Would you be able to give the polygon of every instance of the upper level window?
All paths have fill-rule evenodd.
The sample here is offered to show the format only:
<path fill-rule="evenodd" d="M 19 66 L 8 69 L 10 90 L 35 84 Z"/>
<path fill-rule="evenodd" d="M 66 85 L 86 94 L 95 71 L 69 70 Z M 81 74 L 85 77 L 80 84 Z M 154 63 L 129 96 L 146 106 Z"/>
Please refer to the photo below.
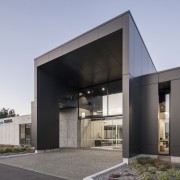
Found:
<path fill-rule="evenodd" d="M 122 109 L 122 81 L 116 81 L 106 84 L 104 84 L 83 89 L 79 91 L 79 116 L 80 118 L 97 117 L 110 116 L 117 115 L 121 115 L 123 114 Z"/>

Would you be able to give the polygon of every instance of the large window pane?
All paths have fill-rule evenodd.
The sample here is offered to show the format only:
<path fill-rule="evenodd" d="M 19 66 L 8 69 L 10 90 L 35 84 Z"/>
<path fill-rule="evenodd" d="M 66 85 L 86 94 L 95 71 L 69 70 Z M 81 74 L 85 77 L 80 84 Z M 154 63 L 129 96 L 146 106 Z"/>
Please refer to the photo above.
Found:
<path fill-rule="evenodd" d="M 92 116 L 92 90 L 91 88 L 87 88 L 82 90 L 79 92 L 79 116 L 80 118 L 84 118 Z"/>
<path fill-rule="evenodd" d="M 101 85 L 99 86 L 95 86 L 93 89 L 93 115 L 94 117 L 98 116 L 102 117 L 100 116 L 107 116 L 107 86 L 105 85 Z"/>
<path fill-rule="evenodd" d="M 166 91 L 160 91 L 159 96 L 159 114 L 158 118 L 159 130 L 159 154 L 169 154 L 169 109 L 169 96 L 170 98 L 169 90 L 164 90 Z"/>
<path fill-rule="evenodd" d="M 81 120 L 81 147 L 94 147 L 105 146 L 111 149 L 118 148 L 122 148 L 122 118 L 121 116 L 117 117 L 110 117 L 104 118 L 100 120 L 96 120 L 86 119 Z"/>
<path fill-rule="evenodd" d="M 123 114 L 122 107 L 122 81 L 118 81 L 110 83 L 109 82 L 108 90 L 109 94 L 108 92 L 108 115 L 116 115 Z"/>

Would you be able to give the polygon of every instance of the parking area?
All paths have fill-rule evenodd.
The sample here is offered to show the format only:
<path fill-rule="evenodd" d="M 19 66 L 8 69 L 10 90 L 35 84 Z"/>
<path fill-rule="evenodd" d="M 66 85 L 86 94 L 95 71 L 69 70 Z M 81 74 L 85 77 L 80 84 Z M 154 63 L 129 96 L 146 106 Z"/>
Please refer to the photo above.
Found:
<path fill-rule="evenodd" d="M 122 152 L 118 150 L 105 150 L 85 149 L 63 149 L 54 152 L 34 154 L 23 156 L 15 157 L 0 159 L 0 163 L 33 171 L 48 175 L 50 175 L 66 179 L 73 180 L 79 180 L 84 179 L 82 178 L 103 170 L 118 164 L 122 162 Z"/>

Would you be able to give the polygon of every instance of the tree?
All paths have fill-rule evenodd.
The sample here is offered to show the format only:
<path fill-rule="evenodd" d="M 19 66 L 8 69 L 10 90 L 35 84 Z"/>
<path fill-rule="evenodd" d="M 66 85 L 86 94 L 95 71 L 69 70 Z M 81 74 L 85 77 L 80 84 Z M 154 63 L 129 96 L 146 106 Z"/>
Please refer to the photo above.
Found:
<path fill-rule="evenodd" d="M 10 109 L 8 115 L 8 117 L 15 117 L 16 116 L 15 111 L 14 109 Z"/>
<path fill-rule="evenodd" d="M 10 108 L 7 109 L 3 107 L 0 111 L 0 120 L 2 118 L 13 117 L 18 116 L 15 114 L 15 110 L 13 109 L 8 109 Z"/>

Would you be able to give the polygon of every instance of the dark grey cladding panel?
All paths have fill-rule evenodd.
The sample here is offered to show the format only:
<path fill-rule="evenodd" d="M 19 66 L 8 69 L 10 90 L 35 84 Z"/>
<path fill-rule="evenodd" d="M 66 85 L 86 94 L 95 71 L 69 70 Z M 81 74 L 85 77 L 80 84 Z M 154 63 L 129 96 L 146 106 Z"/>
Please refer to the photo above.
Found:
<path fill-rule="evenodd" d="M 178 69 L 173 69 L 165 71 L 159 73 L 159 82 L 163 82 L 172 80 L 177 79 L 179 79 L 180 77 L 180 68 L 176 68 Z"/>
<path fill-rule="evenodd" d="M 37 70 L 38 74 L 37 79 L 38 86 L 37 87 L 37 127 L 33 126 L 33 127 L 37 128 L 32 131 L 37 131 L 37 135 L 38 136 L 33 138 L 35 139 L 37 138 L 37 150 L 52 149 L 59 148 L 59 113 L 60 103 L 63 107 L 61 108 L 73 107 L 77 107 L 78 102 L 77 101 L 78 94 L 77 90 L 74 89 L 65 84 L 61 81 L 46 71 L 41 67 L 40 66 Z"/>
<path fill-rule="evenodd" d="M 142 51 L 142 42 L 141 38 L 138 33 L 137 29 L 135 29 L 135 35 L 134 39 L 135 37 L 135 42 L 134 47 L 135 45 L 134 50 L 134 76 L 137 77 L 142 75 L 141 71 L 142 65 L 142 55 L 141 57 Z"/>
<path fill-rule="evenodd" d="M 142 86 L 142 102 L 141 108 L 142 106 L 141 113 L 141 148 L 142 146 L 141 153 L 144 154 L 158 154 L 158 84 L 150 84 L 152 85 Z"/>
<path fill-rule="evenodd" d="M 140 133 L 141 125 L 141 108 L 140 110 L 141 102 L 141 78 L 132 78 L 131 76 L 130 80 L 130 84 L 129 89 L 130 87 L 129 96 L 129 105 L 130 109 L 129 114 L 129 136 L 130 146 L 129 144 L 130 157 L 140 154 L 141 146 L 140 141 L 141 131 Z"/>
<path fill-rule="evenodd" d="M 96 30 L 91 31 L 83 36 L 81 36 L 78 40 L 79 44 L 78 42 L 79 46 L 79 47 L 83 46 L 92 42 L 93 41 L 97 40 L 99 37 L 98 29 L 94 29 Z M 75 49 L 77 49 L 76 47 Z"/>
<path fill-rule="evenodd" d="M 171 90 L 170 105 L 171 109 L 170 107 L 170 155 L 173 156 L 180 156 L 180 79 L 176 80 L 171 81 Z"/>
<path fill-rule="evenodd" d="M 124 16 L 126 16 L 126 13 L 125 15 L 120 17 L 115 19 L 112 21 L 108 23 L 106 23 L 102 26 L 101 26 L 98 28 L 99 38 L 103 37 L 109 34 L 122 28 L 123 28 L 124 18 Z"/>
<path fill-rule="evenodd" d="M 155 74 L 151 74 L 143 76 L 142 77 L 142 84 L 143 86 L 146 85 L 157 83 L 158 83 L 158 73 L 153 73 Z"/>
<path fill-rule="evenodd" d="M 157 149 L 158 151 L 158 144 L 149 144 L 148 142 L 146 143 L 141 145 L 141 154 L 142 154 L 157 155 L 158 153 Z M 152 135 L 154 131 L 151 130 Z"/>
<path fill-rule="evenodd" d="M 150 56 L 145 45 L 141 36 L 132 18 L 130 18 L 129 21 L 129 74 L 130 72 L 131 76 L 136 77 L 143 75 L 148 74 L 155 72 L 156 72 L 156 70 L 154 66 Z"/>
<path fill-rule="evenodd" d="M 74 40 L 70 42 L 69 43 L 64 45 L 63 47 L 62 45 L 62 53 L 63 55 L 68 53 L 73 50 L 78 48 L 79 47 L 78 43 L 79 45 L 78 40 Z M 51 54 L 50 52 L 49 54 Z"/>
<path fill-rule="evenodd" d="M 57 83 L 54 78 L 53 79 L 50 75 L 38 68 L 37 73 L 37 82 L 38 86 L 37 93 L 37 150 L 52 149 L 58 148 L 59 146 L 59 118 L 57 96 L 56 98 L 57 92 Z"/>
<path fill-rule="evenodd" d="M 135 49 L 134 51 L 135 46 L 134 43 L 135 45 L 135 40 L 134 36 L 135 28 L 134 24 L 131 18 L 130 17 L 129 30 L 129 42 L 130 40 L 129 45 L 129 64 L 128 73 L 130 72 L 131 75 L 134 75 L 134 65 L 135 67 L 134 56 L 135 56 L 134 53 Z"/>
<path fill-rule="evenodd" d="M 43 70 L 62 81 L 72 87 L 81 88 L 110 81 L 116 80 L 122 78 L 122 30 L 113 33 L 107 36 L 96 41 L 71 52 L 61 57 L 40 66 Z"/>
<path fill-rule="evenodd" d="M 142 75 L 143 75 L 147 74 L 148 70 L 148 52 L 146 50 L 144 45 L 142 45 Z"/>

